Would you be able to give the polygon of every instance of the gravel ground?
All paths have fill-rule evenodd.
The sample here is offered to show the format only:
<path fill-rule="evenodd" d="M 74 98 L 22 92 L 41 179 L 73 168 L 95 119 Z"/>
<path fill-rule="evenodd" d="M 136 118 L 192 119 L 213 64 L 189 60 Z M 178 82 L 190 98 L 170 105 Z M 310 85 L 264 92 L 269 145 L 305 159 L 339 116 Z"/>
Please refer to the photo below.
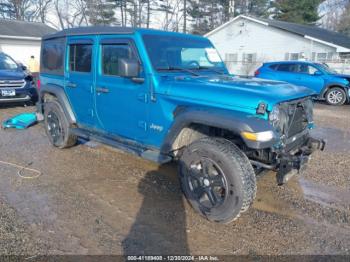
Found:
<path fill-rule="evenodd" d="M 18 169 L 0 163 L 0 254 L 21 254 L 27 256 L 50 254 L 167 254 L 219 255 L 240 254 L 246 255 L 331 254 L 350 255 L 350 163 L 348 153 L 350 149 L 350 106 L 332 107 L 317 103 L 315 110 L 315 121 L 318 126 L 313 135 L 327 139 L 328 145 L 326 151 L 315 153 L 307 169 L 284 186 L 278 187 L 275 182 L 275 174 L 271 172 L 259 179 L 257 197 L 252 208 L 237 221 L 227 225 L 216 224 L 207 221 L 195 213 L 183 198 L 176 175 L 176 166 L 172 164 L 161 166 L 95 143 L 82 144 L 67 150 L 59 150 L 50 146 L 41 125 L 37 125 L 24 131 L 0 130 L 0 160 L 23 165 L 40 170 L 43 175 L 34 179 L 24 179 L 17 175 Z M 23 111 L 31 111 L 35 108 L 12 107 L 0 109 L 0 120 Z M 34 174 L 25 173 L 28 177 Z"/>

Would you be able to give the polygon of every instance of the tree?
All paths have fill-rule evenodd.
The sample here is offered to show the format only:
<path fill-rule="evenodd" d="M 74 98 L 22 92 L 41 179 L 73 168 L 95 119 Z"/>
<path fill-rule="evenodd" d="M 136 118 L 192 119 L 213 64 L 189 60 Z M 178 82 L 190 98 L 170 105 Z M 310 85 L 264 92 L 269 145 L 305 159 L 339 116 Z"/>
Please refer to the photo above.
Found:
<path fill-rule="evenodd" d="M 32 0 L 1 0 L 0 3 L 0 9 L 3 18 L 13 19 L 20 20 L 24 20 L 29 21 L 33 20 L 34 12 L 32 8 L 33 2 Z"/>
<path fill-rule="evenodd" d="M 318 12 L 318 8 L 320 4 L 324 0 L 276 0 L 273 5 L 275 10 L 274 11 L 274 18 L 279 20 L 303 24 L 315 24 L 320 18 Z"/>
<path fill-rule="evenodd" d="M 87 15 L 89 18 L 89 23 L 92 25 L 110 25 L 116 22 L 116 20 L 114 10 L 116 6 L 116 4 L 114 0 L 86 0 L 87 11 Z"/>
<path fill-rule="evenodd" d="M 36 20 L 38 20 L 43 23 L 45 23 L 47 19 L 46 20 L 47 14 L 52 5 L 53 0 L 36 0 L 35 3 L 35 16 Z"/>
<path fill-rule="evenodd" d="M 345 9 L 340 17 L 339 21 L 336 27 L 336 30 L 339 32 L 349 36 L 350 38 L 350 3 L 348 3 Z"/>
<path fill-rule="evenodd" d="M 76 27 L 81 26 L 85 26 L 89 24 L 87 13 L 87 8 L 86 1 L 84 0 L 54 0 L 54 7 L 55 13 L 58 19 L 59 23 L 61 29 Z"/>
<path fill-rule="evenodd" d="M 246 15 L 250 15 L 258 17 L 264 17 L 268 16 L 268 11 L 271 6 L 271 0 L 236 0 L 235 3 L 235 15 L 245 14 Z"/>
<path fill-rule="evenodd" d="M 193 22 L 192 27 L 192 33 L 202 35 L 212 30 L 221 24 L 220 15 L 222 11 L 222 4 L 219 2 L 208 0 L 203 0 L 199 1 L 195 0 L 188 0 L 190 6 L 188 9 L 188 13 L 191 18 Z"/>

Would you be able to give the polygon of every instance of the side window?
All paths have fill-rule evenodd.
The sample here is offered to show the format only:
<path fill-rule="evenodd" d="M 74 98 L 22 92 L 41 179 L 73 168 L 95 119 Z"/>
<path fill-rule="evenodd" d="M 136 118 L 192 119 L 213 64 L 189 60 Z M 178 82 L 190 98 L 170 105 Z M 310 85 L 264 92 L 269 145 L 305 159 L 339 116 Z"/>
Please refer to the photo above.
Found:
<path fill-rule="evenodd" d="M 43 41 L 42 47 L 41 60 L 41 72 L 46 73 L 54 74 L 63 75 L 65 46 L 64 39 L 56 39 L 54 40 L 49 40 Z"/>
<path fill-rule="evenodd" d="M 69 70 L 75 72 L 91 72 L 92 49 L 92 44 L 71 44 L 69 50 Z"/>
<path fill-rule="evenodd" d="M 277 70 L 279 65 L 277 64 L 272 64 L 274 65 L 270 65 L 269 68 L 273 70 Z"/>
<path fill-rule="evenodd" d="M 312 66 L 308 66 L 308 73 L 312 75 L 316 74 L 314 73 L 320 70 L 318 70 L 318 69 Z"/>
<path fill-rule="evenodd" d="M 135 53 L 133 51 L 131 47 L 127 44 L 103 44 L 102 47 L 102 71 L 103 75 L 118 76 L 119 76 L 118 68 L 118 64 L 120 59 L 136 59 Z"/>
<path fill-rule="evenodd" d="M 279 65 L 277 70 L 279 71 L 288 72 L 294 72 L 293 69 L 293 64 L 281 64 Z"/>

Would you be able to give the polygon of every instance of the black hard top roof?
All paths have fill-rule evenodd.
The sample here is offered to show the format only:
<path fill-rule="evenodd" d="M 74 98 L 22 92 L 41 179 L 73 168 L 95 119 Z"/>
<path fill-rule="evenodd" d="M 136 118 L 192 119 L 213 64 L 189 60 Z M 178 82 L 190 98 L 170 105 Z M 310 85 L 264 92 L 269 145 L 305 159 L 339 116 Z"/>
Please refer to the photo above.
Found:
<path fill-rule="evenodd" d="M 56 33 L 47 35 L 43 37 L 44 40 L 63 37 L 78 35 L 88 35 L 109 34 L 133 34 L 136 30 L 135 28 L 127 27 L 122 27 L 100 26 L 91 26 L 89 27 L 84 27 L 65 29 Z"/>

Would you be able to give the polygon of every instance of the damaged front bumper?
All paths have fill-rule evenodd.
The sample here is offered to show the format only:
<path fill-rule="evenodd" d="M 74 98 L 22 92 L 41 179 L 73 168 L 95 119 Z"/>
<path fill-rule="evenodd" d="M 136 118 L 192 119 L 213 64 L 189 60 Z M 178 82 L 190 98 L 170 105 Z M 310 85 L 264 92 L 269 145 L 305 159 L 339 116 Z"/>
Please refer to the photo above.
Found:
<path fill-rule="evenodd" d="M 276 167 L 277 174 L 276 177 L 278 185 L 282 185 L 289 181 L 290 178 L 297 174 L 305 168 L 309 160 L 312 153 L 317 150 L 323 151 L 325 147 L 325 140 L 313 138 L 309 136 L 304 145 L 302 146 L 296 151 L 286 153 L 282 153 L 279 158 Z"/>

